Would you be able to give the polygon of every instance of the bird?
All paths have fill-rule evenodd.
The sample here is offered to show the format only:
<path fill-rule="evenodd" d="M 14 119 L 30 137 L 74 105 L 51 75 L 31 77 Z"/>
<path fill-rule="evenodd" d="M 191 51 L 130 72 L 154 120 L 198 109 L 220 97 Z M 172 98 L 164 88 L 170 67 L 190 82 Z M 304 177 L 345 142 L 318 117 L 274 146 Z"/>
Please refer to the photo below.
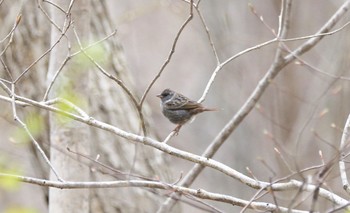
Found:
<path fill-rule="evenodd" d="M 192 100 L 181 94 L 174 91 L 170 89 L 165 89 L 162 93 L 156 96 L 161 99 L 160 105 L 162 109 L 162 112 L 165 117 L 169 119 L 169 121 L 177 125 L 173 131 L 177 134 L 182 126 L 186 123 L 192 121 L 197 114 L 207 111 L 218 111 L 213 108 L 205 108 L 202 104 Z"/>

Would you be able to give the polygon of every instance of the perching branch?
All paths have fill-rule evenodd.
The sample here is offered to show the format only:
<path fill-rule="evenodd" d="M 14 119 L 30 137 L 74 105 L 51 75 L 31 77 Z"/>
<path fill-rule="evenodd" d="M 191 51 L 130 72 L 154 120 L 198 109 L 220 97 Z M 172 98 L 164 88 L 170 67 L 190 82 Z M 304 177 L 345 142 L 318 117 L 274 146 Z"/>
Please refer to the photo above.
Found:
<path fill-rule="evenodd" d="M 131 142 L 143 144 L 155 148 L 173 156 L 199 164 L 208 167 L 212 168 L 230 177 L 239 181 L 252 188 L 279 191 L 286 191 L 303 187 L 302 189 L 306 191 L 313 191 L 316 186 L 311 184 L 306 184 L 299 181 L 293 180 L 283 183 L 278 183 L 272 184 L 268 182 L 260 181 L 251 178 L 231 168 L 224 164 L 212 159 L 196 155 L 170 146 L 154 139 L 127 132 L 109 124 L 97 120 L 91 117 L 85 118 L 59 109 L 45 104 L 41 102 L 39 102 L 16 95 L 16 102 L 20 101 L 45 110 L 57 113 L 83 123 L 112 133 L 126 139 Z M 337 205 L 343 205 L 348 201 L 325 189 L 320 188 L 319 195 Z"/>

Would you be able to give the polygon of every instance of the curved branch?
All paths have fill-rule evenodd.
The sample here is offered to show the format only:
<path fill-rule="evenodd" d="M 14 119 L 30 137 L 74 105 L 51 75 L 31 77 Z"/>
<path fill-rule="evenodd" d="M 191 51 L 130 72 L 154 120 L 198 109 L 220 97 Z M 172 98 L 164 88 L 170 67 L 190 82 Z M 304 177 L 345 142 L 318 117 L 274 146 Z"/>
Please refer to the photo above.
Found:
<path fill-rule="evenodd" d="M 169 54 L 166 60 L 161 67 L 160 71 L 158 73 L 151 82 L 148 86 L 143 94 L 139 103 L 139 107 L 142 108 L 143 103 L 147 95 L 151 88 L 162 73 L 167 65 L 168 65 L 172 57 L 175 52 L 175 49 L 179 38 L 187 24 L 193 19 L 193 0 L 191 0 L 190 13 L 189 17 L 187 18 L 180 28 L 176 35 L 173 43 Z"/>

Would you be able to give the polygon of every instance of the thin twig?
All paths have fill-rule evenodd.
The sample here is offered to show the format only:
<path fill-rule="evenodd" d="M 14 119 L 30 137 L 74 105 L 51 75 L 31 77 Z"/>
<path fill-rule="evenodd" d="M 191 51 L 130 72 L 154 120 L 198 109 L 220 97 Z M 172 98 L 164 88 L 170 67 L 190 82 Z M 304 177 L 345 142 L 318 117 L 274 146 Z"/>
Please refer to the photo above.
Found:
<path fill-rule="evenodd" d="M 11 85 L 11 101 L 12 109 L 13 117 L 16 122 L 17 119 L 17 113 L 16 109 L 15 94 L 15 85 L 13 82 Z"/>
<path fill-rule="evenodd" d="M 12 83 L 13 79 L 13 77 L 8 67 L 4 61 L 3 60 L 1 56 L 0 55 L 0 60 L 7 74 L 11 80 L 12 81 L 7 81 L 6 79 L 6 82 L 5 79 L 0 79 L 3 81 L 4 81 L 7 83 Z"/>
<path fill-rule="evenodd" d="M 14 32 L 18 26 L 21 20 L 22 16 L 22 14 L 18 14 L 16 18 L 16 20 L 13 27 L 7 35 L 1 40 L 0 39 L 0 43 L 3 43 L 7 38 L 12 37 Z M 1 56 L 2 54 L 2 53 L 0 54 Z"/>
<path fill-rule="evenodd" d="M 53 76 L 45 92 L 43 99 L 43 101 L 47 101 L 49 94 L 53 86 L 53 85 L 57 78 L 60 73 L 64 67 L 71 58 L 68 53 L 67 57 L 62 62 L 60 66 Z"/>
<path fill-rule="evenodd" d="M 86 155 L 72 150 L 68 147 L 67 146 L 67 151 L 74 154 L 87 159 L 91 161 L 105 169 L 109 170 L 113 172 L 106 173 L 106 171 L 101 169 L 100 167 L 96 167 L 90 168 L 94 171 L 98 171 L 104 174 L 106 174 L 110 175 L 118 180 L 125 180 L 124 176 L 125 177 L 130 177 L 137 178 L 141 180 L 145 180 L 150 181 L 159 182 L 169 186 L 177 185 L 177 183 L 181 180 L 182 176 L 182 172 L 179 178 L 175 182 L 169 183 L 164 182 L 160 181 L 158 177 L 151 178 L 144 176 L 135 174 L 128 172 L 128 173 L 118 170 L 99 161 L 98 162 L 99 154 L 95 159 Z M 195 203 L 199 203 L 208 207 L 209 208 L 215 208 L 193 196 L 188 195 L 190 199 L 195 202 L 191 202 L 186 200 L 180 200 L 180 202 L 187 204 L 195 208 L 208 212 L 212 212 L 211 210 L 203 207 Z M 162 196 L 160 193 L 154 190 L 153 190 L 151 186 L 150 188 L 146 190 L 157 195 Z M 87 163 L 84 165 L 91 167 L 91 164 Z M 112 173 L 116 173 L 118 175 L 116 175 Z"/>
<path fill-rule="evenodd" d="M 62 12 L 66 14 L 66 11 L 58 5 L 55 3 L 47 0 L 43 0 L 43 2 L 47 2 L 47 3 L 52 5 L 58 9 Z"/>
<path fill-rule="evenodd" d="M 222 70 L 223 67 L 233 60 L 251 51 L 262 48 L 263 47 L 273 43 L 277 41 L 277 40 L 275 37 L 274 39 L 261 43 L 252 47 L 246 49 L 232 56 L 218 65 L 217 66 L 213 72 L 207 84 L 202 96 L 201 97 L 198 101 L 200 103 L 204 101 L 211 87 L 214 82 L 219 71 Z"/>
<path fill-rule="evenodd" d="M 199 5 L 200 1 L 198 1 L 198 2 L 194 7 L 196 10 L 200 19 L 205 30 L 211 47 L 214 54 L 215 58 L 217 62 L 217 64 L 220 64 L 220 62 L 218 54 L 212 38 L 210 32 L 208 25 L 207 25 L 203 15 L 202 14 L 199 8 Z"/>
<path fill-rule="evenodd" d="M 44 9 L 42 6 L 41 2 L 43 1 L 44 3 L 44 0 L 37 0 L 37 3 L 39 8 L 49 21 L 58 31 L 62 33 L 62 29 L 53 21 L 49 15 Z M 62 12 L 64 12 L 63 10 Z"/>
<path fill-rule="evenodd" d="M 97 67 L 100 72 L 117 83 L 124 91 L 132 102 L 138 114 L 143 132 L 144 135 L 147 135 L 147 131 L 144 118 L 142 111 L 142 108 L 139 106 L 137 101 L 135 97 L 129 88 L 125 85 L 123 81 L 112 75 L 105 70 L 104 69 L 101 65 L 96 62 L 95 59 L 90 56 L 85 50 L 82 45 L 78 35 L 74 27 L 73 26 L 73 31 L 74 33 L 80 48 L 80 49 L 85 56 Z"/>
<path fill-rule="evenodd" d="M 12 44 L 15 31 L 13 31 L 17 28 L 19 21 L 20 23 L 21 18 L 21 14 L 20 13 L 17 17 L 15 25 L 13 29 L 14 30 L 11 30 L 9 34 L 10 36 L 10 38 L 8 42 L 0 54 L 0 56 L 2 56 L 10 46 Z"/>
<path fill-rule="evenodd" d="M 49 166 L 59 181 L 64 182 L 64 181 L 59 175 L 56 170 L 53 166 L 43 150 L 40 146 L 39 144 L 29 130 L 26 124 L 17 116 L 16 107 L 16 102 L 15 85 L 13 82 L 11 85 L 11 97 L 12 108 L 14 120 L 18 122 L 26 132 L 28 136 L 29 136 L 35 147 L 39 152 L 44 160 Z"/>
<path fill-rule="evenodd" d="M 287 42 L 303 40 L 330 35 L 332 35 L 342 30 L 350 24 L 350 22 L 347 22 L 347 23 L 343 25 L 339 28 L 335 30 L 329 32 L 317 33 L 312 35 L 300 37 L 284 39 L 280 38 L 275 38 L 248 48 L 232 56 L 224 61 L 216 67 L 211 76 L 211 77 L 208 82 L 202 96 L 198 101 L 200 103 L 204 101 L 206 96 L 216 77 L 219 71 L 221 71 L 224 66 L 235 59 L 247 53 L 261 48 L 277 42 Z M 350 79 L 348 78 L 343 77 L 340 79 L 346 80 Z"/>
<path fill-rule="evenodd" d="M 141 108 L 145 100 L 147 95 L 151 88 L 157 80 L 161 75 L 164 70 L 169 63 L 172 57 L 175 52 L 176 47 L 180 36 L 187 25 L 193 18 L 193 0 L 191 0 L 190 9 L 190 14 L 189 16 L 182 25 L 176 35 L 174 40 L 169 54 L 167 58 L 161 67 L 159 72 L 158 73 L 153 79 L 146 89 L 140 100 L 139 104 L 140 108 Z"/>
<path fill-rule="evenodd" d="M 197 12 L 203 26 L 205 30 L 211 47 L 215 57 L 217 64 L 217 66 L 208 83 L 207 84 L 202 96 L 198 101 L 198 103 L 202 103 L 205 99 L 206 95 L 207 95 L 212 84 L 213 83 L 217 73 L 222 67 L 220 63 L 220 59 L 219 59 L 217 51 L 211 36 L 209 28 L 206 23 L 204 17 L 201 12 L 199 8 L 199 4 L 200 2 L 199 0 L 197 4 L 194 4 L 193 2 L 186 0 L 182 0 L 185 2 L 191 4 L 191 2 Z"/>
<path fill-rule="evenodd" d="M 10 98 L 12 94 L 11 89 L 9 89 L 9 87 L 5 85 L 5 82 L 4 84 L 1 80 L 0 83 L 0 87 L 7 93 Z"/>
<path fill-rule="evenodd" d="M 165 144 L 169 142 L 170 139 L 176 135 L 176 132 L 174 131 L 172 131 L 165 139 L 163 142 L 164 144 L 165 142 Z"/>
<path fill-rule="evenodd" d="M 65 182 L 64 179 L 61 178 L 56 170 L 53 166 L 43 150 L 40 146 L 39 144 L 30 132 L 26 124 L 19 119 L 17 117 L 16 121 L 18 121 L 24 129 L 30 138 L 33 143 L 35 147 L 39 152 L 43 158 L 44 160 L 49 166 L 55 175 L 57 179 L 61 182 Z"/>
<path fill-rule="evenodd" d="M 199 203 L 200 203 L 205 206 L 211 209 L 210 212 L 212 213 L 216 212 L 217 213 L 224 213 L 223 211 L 212 205 L 203 201 L 200 199 L 192 195 L 188 194 L 184 194 L 185 196 L 186 197 Z"/>
<path fill-rule="evenodd" d="M 99 159 L 94 159 L 84 154 L 80 153 L 76 151 L 73 151 L 71 148 L 67 147 L 67 151 L 79 156 L 87 159 L 97 164 L 102 167 L 120 175 L 126 176 L 130 176 L 134 178 L 138 178 L 142 180 L 155 181 L 157 180 L 153 179 L 144 176 L 133 174 L 127 173 L 116 169 L 103 163 L 99 161 L 97 160 Z M 112 176 L 115 177 L 117 176 Z"/>
<path fill-rule="evenodd" d="M 17 83 L 28 71 L 44 57 L 49 53 L 50 53 L 55 46 L 61 41 L 62 37 L 64 37 L 71 24 L 70 16 L 67 17 L 68 21 L 66 26 L 66 24 L 64 24 L 64 29 L 60 36 L 51 47 L 47 50 L 26 68 L 15 80 L 14 83 Z"/>
<path fill-rule="evenodd" d="M 62 63 L 61 65 L 55 73 L 50 83 L 49 84 L 48 88 L 46 89 L 45 94 L 43 98 L 43 101 L 46 101 L 48 97 L 49 93 L 52 88 L 53 85 L 59 74 L 62 70 L 69 60 L 81 53 L 83 50 L 85 51 L 95 46 L 108 39 L 116 34 L 116 30 L 114 30 L 111 34 L 102 39 L 91 44 L 86 47 L 82 48 L 84 49 L 78 51 L 71 54 L 68 53 L 67 57 L 65 59 Z"/>
<path fill-rule="evenodd" d="M 83 48 L 71 54 L 70 57 L 73 57 L 81 53 L 83 50 L 86 51 L 95 46 L 103 42 L 116 35 L 117 31 L 118 30 L 112 30 L 114 31 L 105 37 L 93 43 L 92 43 L 85 47 L 81 47 Z"/>

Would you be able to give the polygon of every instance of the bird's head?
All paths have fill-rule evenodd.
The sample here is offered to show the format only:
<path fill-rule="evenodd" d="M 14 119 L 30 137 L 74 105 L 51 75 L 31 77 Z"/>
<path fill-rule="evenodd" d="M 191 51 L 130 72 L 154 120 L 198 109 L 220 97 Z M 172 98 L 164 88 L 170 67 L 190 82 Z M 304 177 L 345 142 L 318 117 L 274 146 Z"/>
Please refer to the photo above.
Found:
<path fill-rule="evenodd" d="M 156 96 L 158 97 L 163 101 L 165 101 L 171 99 L 175 93 L 175 92 L 169 89 L 166 89 L 160 94 Z"/>

